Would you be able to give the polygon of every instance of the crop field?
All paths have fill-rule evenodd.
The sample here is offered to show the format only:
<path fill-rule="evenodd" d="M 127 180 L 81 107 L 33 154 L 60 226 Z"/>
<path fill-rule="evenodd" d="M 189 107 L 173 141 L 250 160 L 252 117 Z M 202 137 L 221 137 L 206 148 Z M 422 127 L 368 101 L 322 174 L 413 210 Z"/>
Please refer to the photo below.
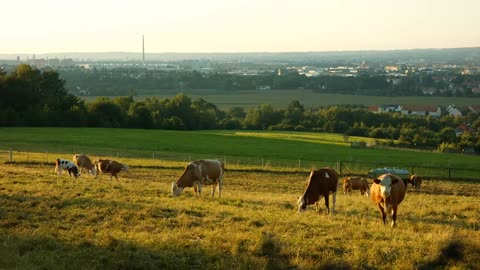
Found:
<path fill-rule="evenodd" d="M 65 173 L 57 177 L 53 170 L 53 164 L 0 164 L 0 269 L 433 269 L 479 269 L 478 257 L 480 248 L 480 198 L 480 183 L 431 180 L 425 181 L 420 192 L 409 191 L 399 208 L 397 228 L 382 226 L 378 211 L 371 201 L 357 191 L 350 195 L 337 194 L 336 214 L 328 215 L 321 200 L 322 211 L 316 212 L 312 206 L 305 213 L 299 214 L 296 210 L 296 201 L 305 188 L 308 173 L 269 173 L 227 169 L 222 197 L 209 197 L 209 187 L 204 188 L 201 197 L 195 197 L 192 189 L 188 187 L 180 197 L 172 198 L 169 189 L 172 181 L 176 180 L 183 170 L 177 163 L 167 164 L 162 168 L 140 167 L 144 162 L 146 166 L 153 161 L 136 159 L 137 166 L 131 166 L 129 173 L 120 173 L 119 180 L 110 181 L 108 175 L 100 175 L 95 179 L 85 173 L 74 181 Z"/>
<path fill-rule="evenodd" d="M 420 192 L 409 190 L 399 209 L 397 228 L 382 225 L 378 209 L 368 198 L 355 191 L 350 195 L 343 194 L 339 185 L 335 215 L 327 215 L 322 199 L 320 213 L 310 206 L 304 214 L 297 213 L 296 200 L 304 191 L 310 168 L 333 165 L 337 159 L 414 162 L 444 166 L 453 165 L 469 168 L 478 168 L 478 157 L 389 149 L 354 149 L 339 135 L 311 133 L 284 132 L 202 131 L 191 132 L 106 129 L 0 128 L 0 150 L 16 149 L 13 163 L 9 163 L 8 150 L 0 154 L 0 269 L 433 269 L 478 269 L 480 250 L 480 182 L 476 180 L 448 180 L 432 178 L 425 179 Z M 173 198 L 170 193 L 171 183 L 180 176 L 187 161 L 198 157 L 213 157 L 227 160 L 225 179 L 221 198 L 209 196 L 210 188 L 204 187 L 201 197 L 196 197 L 192 188 L 187 188 L 180 197 Z M 130 172 L 119 173 L 119 180 L 109 181 L 109 175 L 89 176 L 86 172 L 74 181 L 65 173 L 59 176 L 54 173 L 53 159 L 70 158 L 76 152 L 115 159 L 130 166 Z M 261 156 L 272 161 L 283 159 L 313 163 L 301 168 L 282 165 L 271 166 L 268 170 L 247 161 Z M 365 138 L 348 138 L 359 141 Z"/>
<path fill-rule="evenodd" d="M 430 105 L 447 106 L 453 104 L 459 107 L 471 105 L 480 105 L 480 99 L 463 97 L 439 97 L 417 96 L 396 97 L 351 95 L 331 94 L 315 93 L 310 90 L 278 90 L 260 91 L 256 90 L 234 91 L 206 90 L 186 90 L 182 92 L 193 99 L 202 98 L 214 104 L 223 110 L 233 107 L 243 107 L 247 109 L 262 104 L 270 104 L 276 109 L 286 108 L 292 100 L 297 100 L 307 108 L 323 107 L 332 105 L 349 104 L 375 105 L 386 104 L 415 105 Z M 146 99 L 144 98 L 155 96 L 159 98 L 170 98 L 181 91 L 175 90 L 161 90 L 151 95 L 139 95 L 134 97 L 137 102 Z M 97 97 L 82 97 L 88 102 L 92 101 Z"/>

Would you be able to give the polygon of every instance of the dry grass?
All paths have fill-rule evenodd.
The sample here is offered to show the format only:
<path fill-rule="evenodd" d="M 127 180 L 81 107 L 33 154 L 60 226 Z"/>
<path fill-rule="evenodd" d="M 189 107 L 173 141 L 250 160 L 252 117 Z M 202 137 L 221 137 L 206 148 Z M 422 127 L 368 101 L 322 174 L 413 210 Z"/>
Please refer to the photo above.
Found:
<path fill-rule="evenodd" d="M 399 209 L 398 227 L 394 229 L 381 225 L 379 214 L 372 202 L 357 191 L 351 195 L 337 194 L 337 214 L 327 216 L 325 209 L 319 214 L 311 209 L 303 214 L 296 214 L 296 198 L 303 192 L 308 175 L 304 173 L 267 173 L 227 171 L 221 199 L 209 197 L 210 188 L 205 188 L 202 198 L 195 198 L 192 189 L 187 189 L 179 198 L 172 198 L 169 193 L 170 183 L 183 172 L 176 164 L 165 164 L 161 169 L 132 167 L 131 172 L 118 175 L 120 180 L 111 182 L 106 174 L 94 179 L 85 174 L 76 180 L 69 179 L 67 175 L 56 176 L 51 165 L 0 164 L 0 269 L 254 269 L 429 269 L 433 268 L 464 269 L 479 268 L 478 258 L 480 247 L 480 198 L 480 183 L 425 180 L 422 192 L 410 191 Z M 148 161 L 135 160 L 138 165 Z"/>

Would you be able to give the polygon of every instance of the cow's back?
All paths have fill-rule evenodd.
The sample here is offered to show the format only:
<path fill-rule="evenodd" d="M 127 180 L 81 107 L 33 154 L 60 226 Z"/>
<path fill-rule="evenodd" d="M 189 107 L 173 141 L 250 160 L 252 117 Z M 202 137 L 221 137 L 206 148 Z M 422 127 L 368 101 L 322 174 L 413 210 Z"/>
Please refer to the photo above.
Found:
<path fill-rule="evenodd" d="M 218 160 L 200 160 L 199 163 L 201 165 L 202 169 L 202 176 L 204 177 L 208 176 L 209 179 L 217 179 L 223 175 L 224 171 L 224 163 Z"/>
<path fill-rule="evenodd" d="M 395 175 L 389 175 L 399 180 L 396 185 L 392 185 L 391 195 L 392 199 L 397 205 L 401 203 L 403 200 L 406 194 L 406 187 L 403 180 L 399 177 Z"/>
<path fill-rule="evenodd" d="M 331 191 L 333 193 L 337 191 L 338 179 L 338 175 L 334 169 L 328 168 L 323 168 L 318 170 L 311 172 L 308 185 L 305 191 L 303 196 L 307 199 L 308 204 L 312 204 L 318 201 L 320 195 L 328 196 Z"/>

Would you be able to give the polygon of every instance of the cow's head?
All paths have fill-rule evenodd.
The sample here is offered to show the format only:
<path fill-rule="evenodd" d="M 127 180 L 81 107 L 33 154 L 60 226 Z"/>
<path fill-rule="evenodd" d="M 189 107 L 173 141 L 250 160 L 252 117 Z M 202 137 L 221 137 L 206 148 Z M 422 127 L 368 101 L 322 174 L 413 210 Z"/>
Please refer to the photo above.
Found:
<path fill-rule="evenodd" d="M 394 178 L 393 179 L 390 175 L 386 174 L 387 175 L 383 175 L 378 178 L 372 181 L 380 186 L 380 192 L 383 198 L 389 198 L 390 196 L 392 185 L 394 185 L 398 183 L 398 179 Z"/>
<path fill-rule="evenodd" d="M 350 179 L 346 177 L 346 178 L 343 179 L 343 190 L 345 195 L 348 190 L 350 193 L 352 186 L 351 188 L 351 183 Z"/>
<path fill-rule="evenodd" d="M 306 200 L 304 196 L 300 196 L 302 197 L 299 197 L 297 202 L 298 208 L 298 212 L 300 213 L 305 211 L 307 206 L 307 204 Z"/>
<path fill-rule="evenodd" d="M 75 178 L 77 178 L 81 175 L 80 174 L 79 170 L 77 166 L 72 166 L 72 167 L 68 169 L 70 172 L 71 170 L 71 172 Z"/>
<path fill-rule="evenodd" d="M 178 185 L 174 182 L 172 182 L 171 190 L 172 194 L 173 197 L 177 197 L 178 196 L 182 193 L 183 189 L 184 188 L 178 187 Z"/>
<path fill-rule="evenodd" d="M 123 165 L 122 163 L 122 169 L 120 170 L 127 172 L 129 172 L 129 167 L 127 165 Z"/>

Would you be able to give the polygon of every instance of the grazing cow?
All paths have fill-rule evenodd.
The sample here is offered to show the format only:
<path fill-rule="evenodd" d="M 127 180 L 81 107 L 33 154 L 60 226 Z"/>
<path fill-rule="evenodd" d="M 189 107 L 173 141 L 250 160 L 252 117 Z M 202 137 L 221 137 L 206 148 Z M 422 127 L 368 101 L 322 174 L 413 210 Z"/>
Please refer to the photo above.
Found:
<path fill-rule="evenodd" d="M 362 177 L 347 177 L 343 178 L 343 191 L 345 195 L 347 192 L 351 194 L 352 190 L 360 190 L 362 196 L 363 195 L 365 194 L 368 198 L 370 192 L 369 189 L 369 185 L 367 179 Z"/>
<path fill-rule="evenodd" d="M 413 174 L 415 175 L 411 175 L 408 181 L 412 186 L 414 190 L 419 191 L 420 191 L 420 187 L 422 183 L 422 178 L 420 176 Z"/>
<path fill-rule="evenodd" d="M 378 207 L 380 211 L 382 220 L 384 225 L 386 222 L 386 213 L 390 216 L 392 220 L 391 226 L 394 227 L 396 222 L 398 205 L 401 203 L 405 196 L 406 192 L 404 183 L 400 177 L 396 175 L 390 174 L 384 174 L 373 180 L 370 190 L 370 195 L 372 200 Z"/>
<path fill-rule="evenodd" d="M 94 165 L 88 156 L 87 156 L 83 154 L 75 154 L 73 157 L 73 161 L 80 169 L 81 172 L 84 169 L 86 169 L 90 175 L 96 176 L 97 171 Z"/>
<path fill-rule="evenodd" d="M 129 171 L 128 166 L 112 160 L 104 159 L 97 159 L 99 160 L 95 160 L 94 164 L 97 171 L 96 175 L 98 175 L 98 172 L 111 174 L 110 179 L 111 180 L 113 175 L 118 181 L 118 179 L 117 175 L 120 171 L 124 171 L 128 172 Z"/>
<path fill-rule="evenodd" d="M 224 163 L 218 160 L 204 159 L 206 160 L 199 160 L 191 162 L 187 164 L 183 173 L 180 177 L 176 182 L 172 182 L 172 186 L 171 190 L 174 197 L 180 195 L 185 187 L 194 187 L 195 194 L 199 196 L 201 195 L 202 185 L 212 185 L 212 189 L 211 196 L 213 197 L 218 184 L 218 196 L 221 197 L 221 193 L 223 181 L 224 171 Z M 196 193 L 198 188 L 198 194 Z"/>
<path fill-rule="evenodd" d="M 63 170 L 67 170 L 69 174 L 70 177 L 78 178 L 80 175 L 78 168 L 73 162 L 67 160 L 61 159 L 57 159 L 56 162 L 55 171 L 59 176 Z"/>
<path fill-rule="evenodd" d="M 335 211 L 336 199 L 336 194 L 338 182 L 338 175 L 336 171 L 330 168 L 321 168 L 323 169 L 315 170 L 311 171 L 308 182 L 308 185 L 303 195 L 299 199 L 297 203 L 298 205 L 298 212 L 302 212 L 306 209 L 307 205 L 315 204 L 317 206 L 322 195 L 325 200 L 325 204 L 327 209 L 327 213 L 330 213 L 329 202 L 329 194 L 332 193 L 333 205 L 332 209 L 332 213 L 336 212 Z"/>

